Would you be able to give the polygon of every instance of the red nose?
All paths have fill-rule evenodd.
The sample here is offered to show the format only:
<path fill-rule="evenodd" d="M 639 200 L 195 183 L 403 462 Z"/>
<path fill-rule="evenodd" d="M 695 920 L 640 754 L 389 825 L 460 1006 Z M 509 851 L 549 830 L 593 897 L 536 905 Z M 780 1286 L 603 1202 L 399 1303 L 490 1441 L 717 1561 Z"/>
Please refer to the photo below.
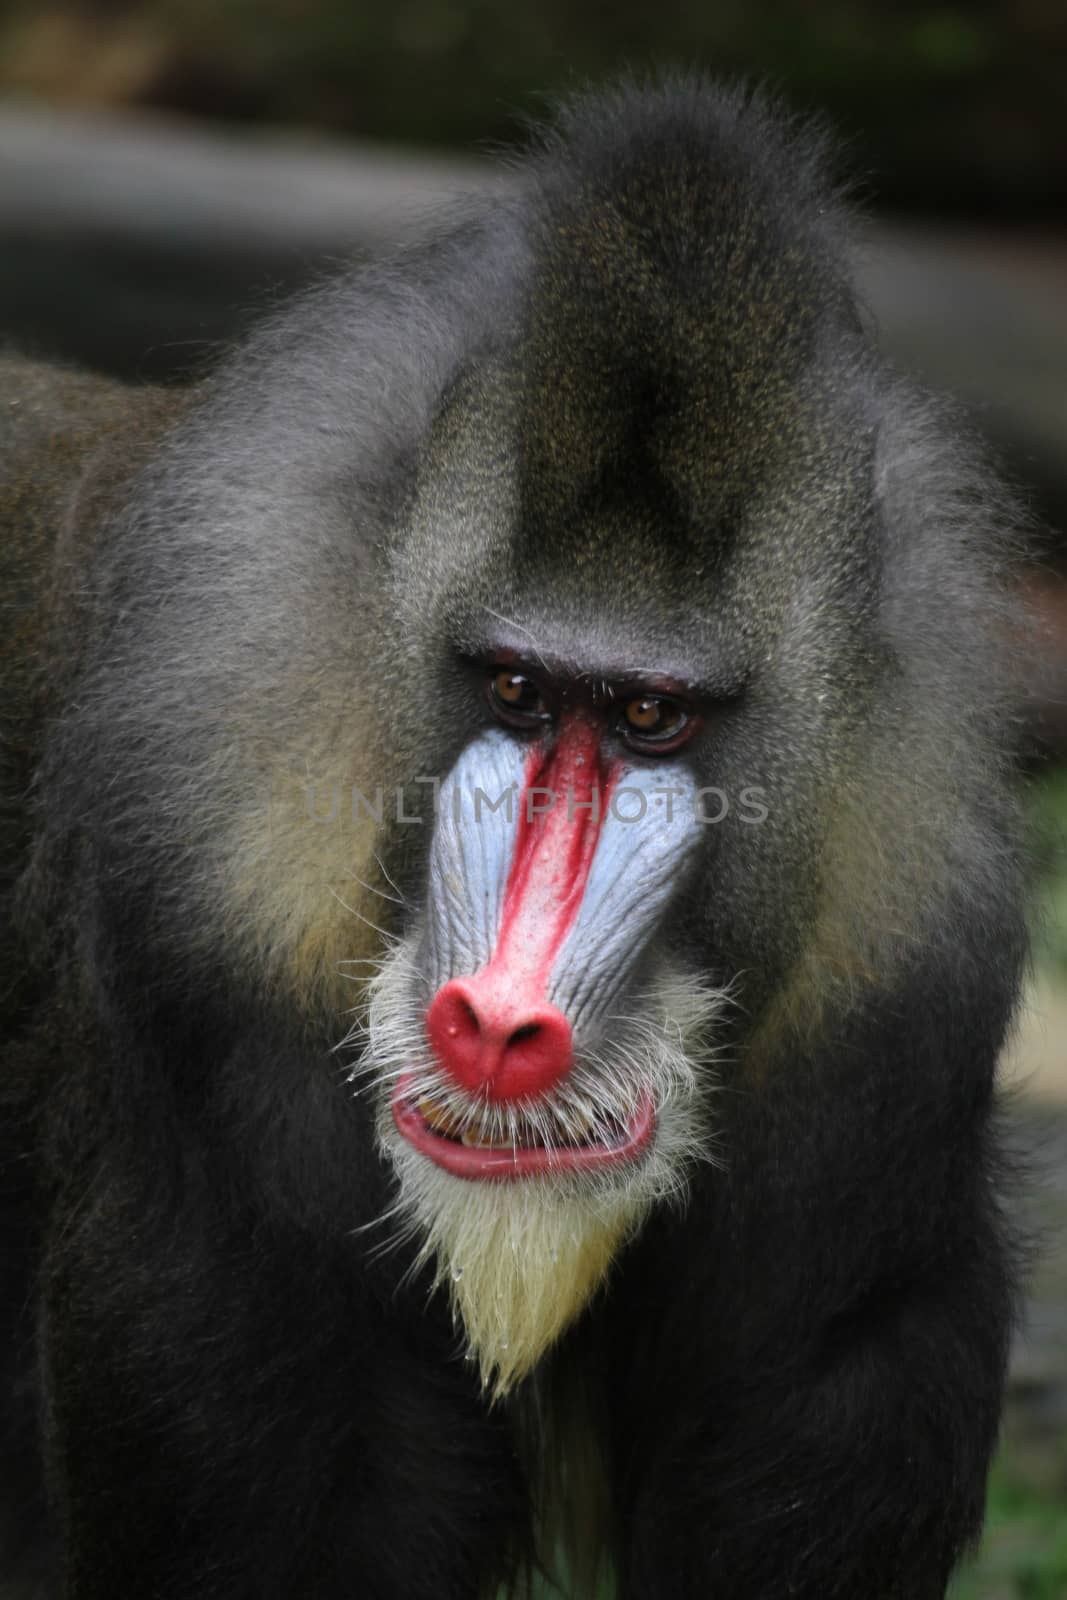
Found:
<path fill-rule="evenodd" d="M 548 1003 L 524 1003 L 507 984 L 487 971 L 472 978 L 450 980 L 439 989 L 426 1014 L 426 1025 L 430 1043 L 438 1060 L 460 1087 L 496 1102 L 536 1097 L 549 1091 L 569 1071 L 572 1061 L 571 1027 L 562 1012 Z"/>

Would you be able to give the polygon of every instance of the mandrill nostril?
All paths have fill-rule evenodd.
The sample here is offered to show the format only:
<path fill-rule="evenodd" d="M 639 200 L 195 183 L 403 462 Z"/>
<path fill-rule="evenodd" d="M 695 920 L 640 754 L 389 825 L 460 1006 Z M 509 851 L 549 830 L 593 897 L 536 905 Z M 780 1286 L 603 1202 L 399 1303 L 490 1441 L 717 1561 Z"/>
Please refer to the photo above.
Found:
<path fill-rule="evenodd" d="M 439 989 L 426 1012 L 426 1034 L 439 1064 L 463 1089 L 493 1101 L 532 1098 L 546 1093 L 569 1071 L 572 1060 L 572 1034 L 567 1018 L 555 1007 L 538 998 L 523 996 L 513 979 L 496 975 L 491 967 L 470 978 L 450 980 Z"/>
<path fill-rule="evenodd" d="M 481 1025 L 476 1011 L 467 1001 L 461 1000 L 455 1009 L 453 1027 L 457 1033 L 462 1031 L 478 1035 L 481 1031 Z"/>
<path fill-rule="evenodd" d="M 541 1030 L 540 1023 L 532 1022 L 515 1029 L 510 1035 L 507 1042 L 508 1046 L 518 1044 L 537 1035 Z"/>

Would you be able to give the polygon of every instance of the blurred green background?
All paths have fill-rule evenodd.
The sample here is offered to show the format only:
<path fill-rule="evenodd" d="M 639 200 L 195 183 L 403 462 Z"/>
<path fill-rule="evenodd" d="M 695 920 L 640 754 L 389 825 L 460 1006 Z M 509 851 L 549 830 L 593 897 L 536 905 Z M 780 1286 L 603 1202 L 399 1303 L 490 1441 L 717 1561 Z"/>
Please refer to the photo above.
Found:
<path fill-rule="evenodd" d="M 918 370 L 959 390 L 996 443 L 1006 448 L 1033 514 L 1036 564 L 1030 588 L 1042 669 L 1036 672 L 1024 749 L 1035 844 L 1035 968 L 1028 1011 L 1008 1064 L 1019 1086 L 1014 1123 L 1037 1174 L 1026 1213 L 1042 1239 L 1027 1335 L 1019 1340 L 1003 1446 L 991 1483 L 989 1524 L 981 1552 L 953 1589 L 954 1600 L 1067 1600 L 1067 766 L 1067 563 L 1062 530 L 1067 523 L 1067 12 L 1066 0 L 973 0 L 968 4 L 754 0 L 625 0 L 585 5 L 566 0 L 396 0 L 385 6 L 334 0 L 10 0 L 0 11 L 0 106 L 45 118 L 10 123 L 7 151 L 0 140 L 0 194 L 12 198 L 0 220 L 1 332 L 127 372 L 143 358 L 156 376 L 181 363 L 190 325 L 222 338 L 241 325 L 238 307 L 257 293 L 264 272 L 284 288 L 290 277 L 260 238 L 225 276 L 221 248 L 207 237 L 183 238 L 181 184 L 147 254 L 132 198 L 125 222 L 112 214 L 122 162 L 100 153 L 99 220 L 82 196 L 76 225 L 60 185 L 66 127 L 72 162 L 87 125 L 63 119 L 89 112 L 141 139 L 146 127 L 195 127 L 215 137 L 283 135 L 297 151 L 345 150 L 355 178 L 377 142 L 470 155 L 511 143 L 549 95 L 620 69 L 692 64 L 768 82 L 797 108 L 821 112 L 842 134 L 846 162 L 869 206 L 903 230 L 897 263 L 934 261 L 943 282 L 973 285 L 976 262 L 998 293 L 981 305 L 1029 309 L 1029 324 L 1002 323 L 1000 349 L 1026 355 L 1009 377 L 995 339 L 1006 312 L 977 311 L 942 349 L 921 274 L 895 314 L 901 346 Z M 312 264 L 323 254 L 324 230 L 289 215 L 279 189 L 279 227 L 291 227 L 294 252 Z M 101 270 L 71 313 L 69 250 L 74 234 Z M 225 282 L 223 310 L 210 301 L 206 279 Z M 34 139 L 47 156 L 51 166 L 34 167 Z"/>

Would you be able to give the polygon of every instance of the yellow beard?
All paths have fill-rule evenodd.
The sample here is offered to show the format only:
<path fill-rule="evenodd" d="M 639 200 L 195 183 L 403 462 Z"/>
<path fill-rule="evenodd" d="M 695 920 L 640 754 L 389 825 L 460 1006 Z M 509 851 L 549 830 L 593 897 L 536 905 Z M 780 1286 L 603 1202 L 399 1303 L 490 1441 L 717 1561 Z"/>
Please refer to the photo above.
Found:
<path fill-rule="evenodd" d="M 502 1196 L 501 1185 L 464 1185 L 474 1192 L 434 1228 L 438 1280 L 447 1284 L 469 1348 L 478 1362 L 483 1383 L 498 1399 L 529 1371 L 583 1309 L 604 1278 L 615 1255 L 636 1218 L 635 1208 L 621 1200 L 593 1211 L 584 1198 L 511 1184 Z"/>
<path fill-rule="evenodd" d="M 447 1289 L 471 1359 L 477 1361 L 483 1384 L 498 1399 L 527 1374 L 584 1308 L 605 1277 L 616 1253 L 647 1212 L 649 1196 L 639 1185 L 613 1186 L 600 1190 L 527 1179 L 516 1183 L 467 1181 L 442 1171 L 406 1146 L 392 1145 L 408 1216 L 423 1238 L 417 1261 L 431 1265 L 436 1285 Z"/>

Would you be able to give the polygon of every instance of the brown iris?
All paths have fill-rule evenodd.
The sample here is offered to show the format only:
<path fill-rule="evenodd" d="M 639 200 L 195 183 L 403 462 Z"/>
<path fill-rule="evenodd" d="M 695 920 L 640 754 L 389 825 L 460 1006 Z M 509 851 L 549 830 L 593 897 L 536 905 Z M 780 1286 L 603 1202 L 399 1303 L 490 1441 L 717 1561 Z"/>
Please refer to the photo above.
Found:
<path fill-rule="evenodd" d="M 548 714 L 543 697 L 536 683 L 524 674 L 504 668 L 496 671 L 491 681 L 489 690 L 491 702 L 509 721 L 525 723 L 542 722 Z"/>
<path fill-rule="evenodd" d="M 688 719 L 685 710 L 675 701 L 661 696 L 643 695 L 632 699 L 626 704 L 623 712 L 624 732 L 632 742 L 656 743 L 673 739 L 682 732 Z"/>

